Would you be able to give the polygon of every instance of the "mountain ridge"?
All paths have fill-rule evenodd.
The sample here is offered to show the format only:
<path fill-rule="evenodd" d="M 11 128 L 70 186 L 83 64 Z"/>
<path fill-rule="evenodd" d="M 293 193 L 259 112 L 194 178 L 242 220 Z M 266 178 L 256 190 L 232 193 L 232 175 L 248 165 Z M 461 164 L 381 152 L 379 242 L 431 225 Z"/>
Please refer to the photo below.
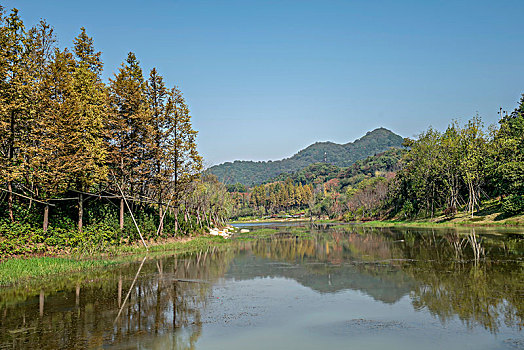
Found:
<path fill-rule="evenodd" d="M 345 167 L 352 165 L 356 161 L 386 150 L 392 147 L 397 148 L 402 148 L 403 138 L 388 129 L 381 127 L 368 132 L 364 135 L 352 142 L 348 142 L 344 144 L 340 144 L 329 141 L 318 141 L 297 152 L 293 156 L 279 160 L 259 161 L 236 160 L 232 162 L 227 162 L 210 167 L 207 171 L 217 176 L 220 181 L 228 184 L 241 183 L 245 185 L 252 185 L 261 183 L 284 172 L 289 173 L 303 168 L 314 163 L 323 162 Z"/>

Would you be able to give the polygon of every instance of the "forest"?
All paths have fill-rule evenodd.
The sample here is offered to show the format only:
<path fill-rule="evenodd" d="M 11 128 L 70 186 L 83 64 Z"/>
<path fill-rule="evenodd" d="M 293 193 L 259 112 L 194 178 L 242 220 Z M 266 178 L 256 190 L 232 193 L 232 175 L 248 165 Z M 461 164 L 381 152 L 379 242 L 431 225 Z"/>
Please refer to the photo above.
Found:
<path fill-rule="evenodd" d="M 240 202 L 238 192 L 242 189 L 240 184 L 228 185 L 228 190 L 235 194 L 234 216 L 273 214 L 277 212 L 291 212 L 295 209 L 307 209 L 309 216 L 336 219 L 348 221 L 393 219 L 412 220 L 443 216 L 447 219 L 452 219 L 460 212 L 467 213 L 471 218 L 487 213 L 499 213 L 498 219 L 524 214 L 524 94 L 517 108 L 511 113 L 501 112 L 498 125 L 485 126 L 478 115 L 461 125 L 458 121 L 452 121 L 444 132 L 430 128 L 414 139 L 404 139 L 403 149 L 392 149 L 358 161 L 348 167 L 338 167 L 332 164 L 316 163 L 295 172 L 282 174 L 270 180 L 266 184 L 246 190 Z M 301 199 L 282 200 L 276 206 L 274 198 L 285 198 L 282 188 L 298 186 L 309 186 L 310 191 L 305 202 Z M 260 201 L 261 187 L 265 189 L 265 199 Z"/>
<path fill-rule="evenodd" d="M 93 39 L 82 27 L 70 48 L 59 48 L 53 27 L 43 19 L 34 27 L 26 28 L 16 9 L 8 13 L 0 7 L 0 184 L 0 257 L 46 251 L 103 250 L 109 246 L 142 239 L 172 236 L 202 231 L 207 227 L 224 223 L 228 215 L 226 189 L 211 175 L 201 176 L 202 159 L 197 150 L 196 140 L 197 132 L 192 128 L 190 110 L 178 86 L 166 86 L 164 79 L 155 68 L 145 75 L 135 54 L 131 51 L 107 83 L 102 80 L 103 64 L 100 52 L 96 50 Z"/>

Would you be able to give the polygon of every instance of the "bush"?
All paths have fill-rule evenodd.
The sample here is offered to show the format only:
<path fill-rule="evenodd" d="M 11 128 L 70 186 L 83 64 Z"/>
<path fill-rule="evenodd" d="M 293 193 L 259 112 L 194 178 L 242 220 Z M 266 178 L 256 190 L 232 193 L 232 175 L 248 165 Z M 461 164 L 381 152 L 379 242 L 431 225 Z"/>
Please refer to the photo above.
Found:
<path fill-rule="evenodd" d="M 107 251 L 111 247 L 121 243 L 121 232 L 104 223 L 90 225 L 80 232 L 75 228 L 66 229 L 62 227 L 51 227 L 44 233 L 42 229 L 33 227 L 29 224 L 2 222 L 0 225 L 0 259 L 12 256 L 17 256 L 35 254 L 47 251 L 60 251 L 86 253 L 90 253 Z"/>
<path fill-rule="evenodd" d="M 520 195 L 513 194 L 509 196 L 503 201 L 502 205 L 502 209 L 505 214 L 510 215 L 514 215 L 522 213 L 524 213 L 524 196 Z"/>
<path fill-rule="evenodd" d="M 348 222 L 355 221 L 355 217 L 353 213 L 350 211 L 347 212 L 343 214 L 343 218 L 344 222 Z"/>

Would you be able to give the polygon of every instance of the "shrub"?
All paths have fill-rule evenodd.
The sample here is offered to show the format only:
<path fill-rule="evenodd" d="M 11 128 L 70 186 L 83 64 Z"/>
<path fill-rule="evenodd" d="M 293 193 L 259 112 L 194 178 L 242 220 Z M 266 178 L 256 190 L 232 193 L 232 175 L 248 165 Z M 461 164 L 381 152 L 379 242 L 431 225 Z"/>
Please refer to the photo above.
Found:
<path fill-rule="evenodd" d="M 502 209 L 505 214 L 511 215 L 515 215 L 520 213 L 524 213 L 524 196 L 522 195 L 511 194 L 505 199 L 504 200 L 502 204 Z"/>

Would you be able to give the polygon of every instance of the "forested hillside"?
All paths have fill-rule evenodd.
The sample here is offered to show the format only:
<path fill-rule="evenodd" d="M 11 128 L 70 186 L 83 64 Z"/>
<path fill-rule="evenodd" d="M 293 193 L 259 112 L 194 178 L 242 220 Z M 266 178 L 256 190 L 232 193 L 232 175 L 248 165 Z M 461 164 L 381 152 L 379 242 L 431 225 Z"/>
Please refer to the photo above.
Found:
<path fill-rule="evenodd" d="M 250 161 L 242 161 L 228 162 L 211 167 L 208 171 L 217 176 L 219 180 L 227 184 L 241 183 L 249 186 L 262 183 L 282 173 L 290 173 L 306 167 L 314 163 L 327 163 L 342 167 L 347 167 L 359 160 L 394 147 L 398 148 L 402 147 L 403 138 L 387 129 L 383 128 L 379 128 L 367 133 L 361 138 L 355 141 L 344 144 L 338 144 L 331 142 L 318 142 L 300 151 L 292 157 L 277 161 L 258 162 Z"/>
<path fill-rule="evenodd" d="M 294 183 L 305 185 L 308 184 L 320 184 L 336 178 L 340 181 L 341 188 L 349 185 L 354 186 L 368 177 L 383 176 L 389 172 L 393 172 L 399 169 L 400 165 L 399 163 L 402 157 L 407 151 L 406 149 L 392 148 L 391 149 L 357 161 L 348 167 L 340 167 L 332 164 L 322 163 L 315 163 L 292 173 L 285 173 L 281 174 L 275 178 L 268 180 L 268 183 L 279 181 L 284 181 L 290 177 Z"/>
<path fill-rule="evenodd" d="M 315 201 L 318 193 L 336 193 L 337 198 L 342 194 L 352 194 L 361 183 L 374 183 L 385 177 L 394 177 L 394 172 L 400 169 L 402 157 L 409 151 L 405 149 L 392 148 L 386 151 L 356 162 L 349 167 L 339 167 L 333 164 L 321 163 L 315 163 L 292 173 L 281 174 L 275 178 L 269 180 L 264 184 L 249 189 L 239 183 L 227 186 L 228 191 L 232 194 L 234 204 L 233 209 L 233 218 L 244 216 L 271 215 L 283 211 L 287 212 L 309 210 L 314 209 Z"/>

